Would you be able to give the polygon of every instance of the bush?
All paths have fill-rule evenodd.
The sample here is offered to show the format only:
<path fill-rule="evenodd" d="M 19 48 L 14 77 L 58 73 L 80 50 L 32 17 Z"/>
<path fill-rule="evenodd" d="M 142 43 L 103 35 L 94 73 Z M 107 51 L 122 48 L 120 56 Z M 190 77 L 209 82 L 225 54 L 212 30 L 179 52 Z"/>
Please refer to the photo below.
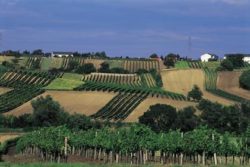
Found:
<path fill-rule="evenodd" d="M 250 90 L 250 70 L 243 72 L 239 79 L 240 85 L 242 88 Z"/>
<path fill-rule="evenodd" d="M 76 71 L 76 73 L 82 74 L 82 73 L 86 74 L 90 74 L 92 72 L 96 72 L 96 69 L 92 63 L 87 63 L 83 65 L 78 67 Z"/>
<path fill-rule="evenodd" d="M 229 60 L 227 59 L 226 59 L 222 61 L 221 64 L 222 70 L 224 70 L 233 71 L 234 67 L 233 63 Z"/>

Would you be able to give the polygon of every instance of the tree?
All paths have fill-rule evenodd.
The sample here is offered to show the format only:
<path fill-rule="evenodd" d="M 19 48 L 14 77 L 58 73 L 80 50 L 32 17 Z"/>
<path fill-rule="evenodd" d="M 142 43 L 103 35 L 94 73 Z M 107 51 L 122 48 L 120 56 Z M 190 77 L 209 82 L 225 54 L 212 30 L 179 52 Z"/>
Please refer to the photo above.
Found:
<path fill-rule="evenodd" d="M 33 108 L 33 114 L 34 124 L 41 127 L 44 126 L 53 126 L 60 125 L 66 121 L 68 117 L 68 115 L 60 105 L 59 103 L 53 100 L 51 96 L 50 97 L 49 95 L 44 98 L 45 97 L 40 97 L 35 100 L 32 101 L 31 104 Z"/>
<path fill-rule="evenodd" d="M 139 116 L 139 122 L 148 126 L 152 128 L 151 129 L 157 132 L 163 131 L 167 131 L 173 127 L 173 123 L 174 123 L 177 117 L 176 108 L 173 107 L 169 105 L 161 104 L 155 104 L 157 105 L 150 106 L 149 110 L 144 113 L 140 118 Z"/>
<path fill-rule="evenodd" d="M 101 63 L 100 67 L 101 66 L 98 71 L 99 72 L 106 73 L 110 72 L 110 68 L 108 63 L 106 62 L 105 62 Z"/>
<path fill-rule="evenodd" d="M 250 90 L 250 70 L 246 71 L 244 71 L 241 75 L 239 79 L 240 86 L 245 89 L 246 89 Z"/>
<path fill-rule="evenodd" d="M 78 67 L 76 71 L 76 73 L 82 74 L 82 73 L 86 74 L 90 74 L 92 72 L 96 72 L 96 69 L 92 63 L 87 63 L 83 65 Z"/>
<path fill-rule="evenodd" d="M 164 61 L 164 66 L 165 64 L 168 68 L 173 67 L 174 67 L 177 60 L 181 58 L 180 57 L 178 54 L 169 53 L 171 54 L 167 54 L 169 55 L 165 56 Z"/>
<path fill-rule="evenodd" d="M 232 63 L 234 68 L 239 68 L 244 66 L 244 60 L 243 62 L 244 54 L 227 54 L 225 55 L 226 59 L 227 60 L 228 60 Z"/>
<path fill-rule="evenodd" d="M 33 55 L 44 55 L 43 51 L 41 50 L 43 49 L 37 49 L 33 51 L 32 54 Z"/>
<path fill-rule="evenodd" d="M 76 61 L 69 61 L 67 70 L 71 71 L 75 70 L 79 67 L 79 63 Z"/>
<path fill-rule="evenodd" d="M 183 132 L 191 131 L 192 130 L 196 128 L 199 124 L 200 123 L 199 118 L 196 114 L 195 116 L 196 109 L 193 107 L 187 107 L 177 112 L 177 118 L 175 124 L 175 129 L 179 129 Z"/>
<path fill-rule="evenodd" d="M 91 128 L 92 126 L 92 124 L 90 118 L 84 115 L 78 114 L 73 114 L 75 115 L 70 115 L 67 121 L 67 127 L 71 128 L 69 129 L 83 130 L 87 130 Z"/>
<path fill-rule="evenodd" d="M 125 68 L 115 67 L 110 69 L 110 73 L 114 73 L 123 74 L 128 74 L 129 72 L 130 71 L 123 69 Z"/>
<path fill-rule="evenodd" d="M 222 70 L 224 70 L 233 71 L 234 67 L 233 64 L 230 60 L 226 59 L 224 59 L 221 63 Z"/>
<path fill-rule="evenodd" d="M 188 93 L 188 98 L 192 98 L 194 100 L 200 101 L 202 99 L 203 93 L 202 92 L 197 85 L 194 85 L 193 89 L 189 92 Z"/>
<path fill-rule="evenodd" d="M 158 55 L 155 53 L 152 54 L 148 57 L 153 58 L 158 58 Z"/>

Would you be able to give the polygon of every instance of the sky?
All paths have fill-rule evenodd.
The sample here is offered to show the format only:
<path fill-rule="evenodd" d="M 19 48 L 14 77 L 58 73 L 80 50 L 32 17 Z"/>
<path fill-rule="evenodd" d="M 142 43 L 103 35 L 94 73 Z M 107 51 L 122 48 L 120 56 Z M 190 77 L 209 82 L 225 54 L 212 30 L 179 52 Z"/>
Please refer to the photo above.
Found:
<path fill-rule="evenodd" d="M 222 56 L 227 53 L 250 53 L 250 0 L 0 0 L 0 50 L 7 50 L 9 49 L 22 51 L 26 50 L 42 49 L 47 52 L 56 51 L 68 51 L 91 52 L 104 51 L 110 56 L 148 57 L 151 53 L 156 53 L 160 55 L 165 55 L 169 53 L 177 53 L 181 55 L 196 58 L 205 53 L 212 53 Z"/>

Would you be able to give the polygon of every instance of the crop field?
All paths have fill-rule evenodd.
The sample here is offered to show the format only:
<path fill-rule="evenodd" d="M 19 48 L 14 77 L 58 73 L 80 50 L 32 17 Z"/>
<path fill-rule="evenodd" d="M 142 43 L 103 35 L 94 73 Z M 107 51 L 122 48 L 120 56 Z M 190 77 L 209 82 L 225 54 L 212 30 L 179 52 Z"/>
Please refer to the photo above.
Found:
<path fill-rule="evenodd" d="M 3 94 L 4 94 L 10 91 L 11 90 L 13 89 L 10 88 L 0 87 L 0 95 Z"/>
<path fill-rule="evenodd" d="M 218 81 L 223 82 L 225 82 L 221 80 L 223 79 L 218 79 L 218 73 L 214 70 L 204 69 L 205 77 L 205 84 L 206 90 L 214 94 L 215 95 L 225 98 L 232 101 L 238 102 L 245 101 L 245 99 L 237 94 L 234 94 L 230 92 L 226 91 L 223 90 L 225 86 L 225 85 L 223 84 L 228 84 L 226 83 L 222 83 L 224 86 L 222 86 L 218 87 Z M 237 77 L 233 77 L 235 78 L 230 78 L 233 80 L 237 80 Z M 228 72 L 229 75 L 234 72 Z M 229 82 L 231 82 L 230 80 Z"/>
<path fill-rule="evenodd" d="M 140 69 L 144 69 L 148 71 L 151 69 L 154 69 L 159 72 L 160 70 L 160 65 L 159 61 L 155 60 L 146 60 L 148 61 L 140 60 L 126 60 L 124 63 L 124 69 L 130 71 L 128 72 L 134 73 Z"/>
<path fill-rule="evenodd" d="M 186 61 L 177 61 L 175 64 L 175 68 L 180 69 L 186 69 L 190 68 L 188 62 Z"/>
<path fill-rule="evenodd" d="M 186 70 L 166 70 L 161 73 L 164 87 L 166 90 L 175 92 L 187 95 L 190 90 L 192 90 L 193 86 L 196 85 L 201 89 L 203 93 L 203 97 L 212 101 L 221 103 L 227 105 L 234 104 L 234 102 L 220 97 L 214 95 L 206 91 L 204 84 L 205 84 L 205 76 L 202 70 L 196 69 L 188 69 Z"/>
<path fill-rule="evenodd" d="M 239 82 L 239 78 L 242 72 L 232 71 L 234 72 L 219 72 L 218 77 L 217 85 L 218 89 L 225 90 L 223 91 L 229 92 L 236 95 L 246 99 L 250 100 L 250 91 L 240 88 Z"/>
<path fill-rule="evenodd" d="M 65 91 L 46 91 L 46 92 L 41 95 L 43 96 L 50 95 L 54 100 L 58 101 L 65 110 L 66 111 L 72 114 L 75 113 L 79 113 L 87 115 L 93 115 L 109 102 L 116 94 L 117 93 L 97 92 L 85 92 Z M 7 115 L 13 115 L 18 116 L 22 115 L 26 113 L 32 113 L 32 107 L 30 101 L 29 101 L 24 104 L 4 114 Z"/>
<path fill-rule="evenodd" d="M 201 62 L 199 61 L 190 61 L 192 62 L 188 62 L 189 67 L 195 69 L 201 69 L 203 66 Z"/>
<path fill-rule="evenodd" d="M 86 75 L 83 77 L 83 81 L 88 81 L 100 83 L 111 83 L 122 84 L 134 86 L 140 86 L 141 84 L 141 79 L 138 75 L 134 74 L 121 74 L 103 73 L 92 73 L 88 75 Z"/>
<path fill-rule="evenodd" d="M 57 78 L 51 82 L 46 88 L 45 86 L 45 89 L 50 90 L 72 90 L 77 87 L 83 84 L 84 84 L 84 82 L 76 80 L 67 79 L 63 78 Z"/>
<path fill-rule="evenodd" d="M 8 140 L 13 139 L 20 136 L 22 134 L 14 133 L 0 133 L 0 143 L 3 143 Z"/>
<path fill-rule="evenodd" d="M 12 58 L 13 59 L 15 58 L 12 56 L 0 56 L 0 64 L 5 61 L 10 62 L 11 62 Z"/>
<path fill-rule="evenodd" d="M 106 120 L 121 121 L 127 118 L 132 111 L 148 96 L 147 94 L 129 93 L 119 93 L 118 95 L 114 97 L 111 101 L 100 110 L 91 117 L 104 120 Z"/>

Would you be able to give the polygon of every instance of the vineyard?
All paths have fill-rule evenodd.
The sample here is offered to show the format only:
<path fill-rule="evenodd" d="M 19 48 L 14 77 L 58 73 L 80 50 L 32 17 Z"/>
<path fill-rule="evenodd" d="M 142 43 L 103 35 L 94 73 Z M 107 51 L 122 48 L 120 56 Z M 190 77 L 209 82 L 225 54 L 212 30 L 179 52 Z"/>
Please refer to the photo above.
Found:
<path fill-rule="evenodd" d="M 188 64 L 190 68 L 197 69 L 201 69 L 203 66 L 201 62 L 199 61 L 189 61 Z"/>
<path fill-rule="evenodd" d="M 151 71 L 149 70 L 154 69 L 159 72 L 161 70 L 160 67 L 160 63 L 158 61 L 154 60 L 125 60 L 124 65 L 124 69 L 130 71 L 128 72 L 134 73 L 138 71 L 140 69 L 144 69 L 148 71 Z"/>
<path fill-rule="evenodd" d="M 0 113 L 8 112 L 9 111 L 21 105 L 39 95 L 45 91 L 41 88 L 48 85 L 57 75 L 51 75 L 45 72 L 40 72 L 20 71 L 10 71 L 3 73 L 0 77 L 0 86 L 5 87 L 14 88 L 13 90 L 9 91 L 6 93 L 0 95 Z"/>
<path fill-rule="evenodd" d="M 86 75 L 83 77 L 83 81 L 88 81 L 100 83 L 113 83 L 125 85 L 135 86 L 140 86 L 141 84 L 141 79 L 138 75 L 134 74 L 121 74 L 103 73 L 92 73 L 88 75 Z"/>
<path fill-rule="evenodd" d="M 56 127 L 44 128 L 22 136 L 17 142 L 17 148 L 18 152 L 24 155 L 33 155 L 40 157 L 44 161 L 64 162 L 67 161 L 68 156 L 77 156 L 105 163 L 115 163 L 144 164 L 177 164 L 181 165 L 186 164 L 201 164 L 205 166 L 215 165 L 249 165 L 249 143 L 248 138 L 249 134 L 246 134 L 240 137 L 236 137 L 228 133 L 222 134 L 205 127 L 201 127 L 185 133 L 178 131 L 171 131 L 164 133 L 156 133 L 147 127 L 139 125 L 133 125 L 127 127 L 115 128 L 89 129 L 91 130 L 73 132 L 65 127 Z"/>
<path fill-rule="evenodd" d="M 216 70 L 214 70 L 204 69 L 205 75 L 205 84 L 206 90 L 218 96 L 220 96 L 227 99 L 234 101 L 239 102 L 245 101 L 245 99 L 236 95 L 230 93 L 217 88 L 217 80 L 218 74 Z"/>
<path fill-rule="evenodd" d="M 99 111 L 93 115 L 91 117 L 104 120 L 122 121 L 127 118 L 130 113 L 147 97 L 147 94 L 133 93 L 120 93 L 116 96 L 106 105 Z"/>
<path fill-rule="evenodd" d="M 111 91 L 115 92 L 119 92 L 136 93 L 143 93 L 150 94 L 153 98 L 153 96 L 165 98 L 170 98 L 176 100 L 187 100 L 185 96 L 181 94 L 171 92 L 167 91 L 157 88 L 152 88 L 136 87 L 132 87 L 128 85 L 123 85 L 111 83 L 112 84 L 104 83 L 100 83 L 87 81 L 86 83 L 74 89 L 74 90 L 97 91 L 106 91 L 111 92 Z"/>

